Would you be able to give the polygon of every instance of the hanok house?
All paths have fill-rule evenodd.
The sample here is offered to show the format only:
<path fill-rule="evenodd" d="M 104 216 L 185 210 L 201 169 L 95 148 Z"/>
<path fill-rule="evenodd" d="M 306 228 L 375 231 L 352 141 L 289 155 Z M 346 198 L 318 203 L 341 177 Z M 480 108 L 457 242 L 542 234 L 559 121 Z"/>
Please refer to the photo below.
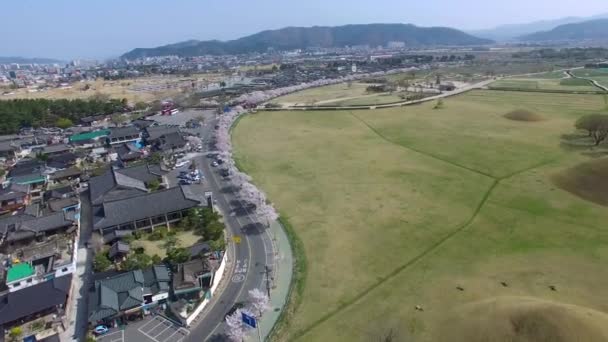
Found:
<path fill-rule="evenodd" d="M 127 243 L 120 240 L 118 240 L 112 244 L 109 250 L 108 255 L 111 260 L 115 262 L 119 262 L 124 260 L 126 258 L 130 251 L 130 245 Z"/>
<path fill-rule="evenodd" d="M 136 127 L 132 126 L 128 126 L 126 127 L 122 127 L 112 128 L 109 135 L 107 139 L 108 144 L 113 145 L 125 143 L 130 142 L 136 142 L 141 139 L 140 131 Z"/>
<path fill-rule="evenodd" d="M 196 259 L 178 265 L 177 270 L 173 277 L 173 290 L 174 296 L 178 299 L 197 300 L 203 297 L 208 289 L 212 286 L 214 281 L 215 271 L 219 267 L 217 260 L 210 260 L 206 258 Z"/>
<path fill-rule="evenodd" d="M 141 165 L 136 167 L 117 170 L 110 169 L 100 176 L 91 178 L 89 182 L 94 229 L 98 230 L 102 235 L 106 235 L 116 230 L 133 230 L 152 229 L 157 226 L 165 226 L 169 224 L 178 222 L 190 209 L 199 205 L 199 201 L 180 187 L 176 187 L 149 193 L 147 185 L 156 180 L 162 179 L 162 172 L 158 166 Z"/>
<path fill-rule="evenodd" d="M 24 289 L 20 291 L 4 293 L 0 298 L 0 326 L 6 330 L 11 328 L 41 317 L 46 317 L 49 322 L 57 321 L 57 318 L 64 316 L 65 312 L 65 307 L 70 291 L 72 275 L 62 277 L 53 279 Z"/>
<path fill-rule="evenodd" d="M 30 203 L 29 189 L 29 185 L 10 184 L 7 188 L 0 190 L 0 214 L 4 214 L 12 212 L 23 208 Z"/>
<path fill-rule="evenodd" d="M 136 270 L 95 281 L 93 289 L 89 292 L 89 311 L 88 320 L 91 325 L 106 324 L 114 326 L 126 319 L 130 319 L 148 314 L 150 310 L 158 306 L 164 306 L 169 295 L 170 287 L 170 279 L 169 270 L 163 265 L 157 265 L 144 270 Z"/>
<path fill-rule="evenodd" d="M 25 214 L 11 216 L 0 219 L 0 252 L 3 256 L 1 261 L 3 266 L 0 271 L 3 282 L 11 293 L 59 277 L 73 273 L 75 269 L 75 257 L 76 245 L 74 241 L 77 226 L 75 221 L 66 219 L 66 215 L 62 210 L 42 217 L 36 217 Z"/>
<path fill-rule="evenodd" d="M 115 152 L 117 153 L 117 157 L 122 166 L 126 166 L 130 163 L 138 160 L 143 157 L 143 153 L 138 149 L 136 145 L 132 143 L 122 144 L 114 147 Z"/>

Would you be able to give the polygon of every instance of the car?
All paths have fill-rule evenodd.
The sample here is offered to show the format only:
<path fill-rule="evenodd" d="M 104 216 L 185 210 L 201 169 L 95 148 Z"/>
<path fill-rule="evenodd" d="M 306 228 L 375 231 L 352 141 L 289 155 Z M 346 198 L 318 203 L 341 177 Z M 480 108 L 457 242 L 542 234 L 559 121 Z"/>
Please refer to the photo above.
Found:
<path fill-rule="evenodd" d="M 211 164 L 212 167 L 217 167 L 219 164 L 218 165 L 217 161 L 213 161 Z"/>
<path fill-rule="evenodd" d="M 93 333 L 98 336 L 106 334 L 109 330 L 107 326 L 103 325 L 98 325 L 93 329 Z"/>
<path fill-rule="evenodd" d="M 193 183 L 189 180 L 185 179 L 181 179 L 179 182 L 179 185 L 190 185 Z"/>
<path fill-rule="evenodd" d="M 183 161 L 178 161 L 175 166 L 176 168 L 180 168 L 185 166 L 189 164 L 191 162 L 188 160 L 181 160 Z"/>
<path fill-rule="evenodd" d="M 209 153 L 208 155 L 207 153 L 207 158 L 208 158 L 212 159 L 217 157 L 217 154 L 215 153 Z"/>
<path fill-rule="evenodd" d="M 241 309 L 245 307 L 244 303 L 240 302 L 236 302 L 226 314 L 225 317 L 231 316 L 233 314 L 239 309 Z"/>

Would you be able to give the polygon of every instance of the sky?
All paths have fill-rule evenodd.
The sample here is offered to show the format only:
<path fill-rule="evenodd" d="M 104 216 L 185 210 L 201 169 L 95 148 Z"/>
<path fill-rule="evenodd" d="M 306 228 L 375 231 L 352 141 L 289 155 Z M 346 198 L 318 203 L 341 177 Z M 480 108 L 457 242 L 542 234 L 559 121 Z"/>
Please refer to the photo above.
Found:
<path fill-rule="evenodd" d="M 212 39 L 227 40 L 237 38 L 267 29 L 274 29 L 290 26 L 336 25 L 374 23 L 410 23 L 420 26 L 446 26 L 461 29 L 476 29 L 489 28 L 504 24 L 510 24 L 572 16 L 589 16 L 608 12 L 608 0 L 580 0 L 572 7 L 572 0 L 513 0 L 505 1 L 479 0 L 290 0 L 56 0 L 3 0 L 0 9 L 2 16 L 0 20 L 0 56 L 46 57 L 67 60 L 78 58 L 91 58 L 102 59 L 116 57 L 136 47 L 152 47 L 192 39 L 205 40 Z"/>

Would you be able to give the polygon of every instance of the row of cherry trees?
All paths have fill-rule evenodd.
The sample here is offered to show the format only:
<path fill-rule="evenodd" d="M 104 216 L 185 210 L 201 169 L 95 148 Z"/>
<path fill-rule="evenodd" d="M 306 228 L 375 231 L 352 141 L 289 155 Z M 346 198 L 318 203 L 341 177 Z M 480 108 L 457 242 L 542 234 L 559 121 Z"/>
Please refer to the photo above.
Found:
<path fill-rule="evenodd" d="M 384 72 L 379 72 L 364 74 L 358 74 L 350 75 L 335 79 L 322 79 L 307 83 L 262 91 L 256 91 L 241 95 L 230 103 L 234 106 L 229 111 L 221 115 L 219 121 L 219 126 L 216 132 L 216 140 L 217 148 L 222 156 L 226 163 L 235 185 L 242 200 L 255 205 L 257 216 L 271 223 L 279 217 L 273 205 L 267 199 L 266 195 L 251 183 L 251 178 L 236 167 L 232 157 L 232 146 L 230 136 L 230 129 L 236 120 L 248 111 L 243 106 L 251 108 L 277 97 L 310 88 L 353 81 L 371 77 L 379 77 L 391 74 L 407 72 L 411 69 L 397 69 Z"/>

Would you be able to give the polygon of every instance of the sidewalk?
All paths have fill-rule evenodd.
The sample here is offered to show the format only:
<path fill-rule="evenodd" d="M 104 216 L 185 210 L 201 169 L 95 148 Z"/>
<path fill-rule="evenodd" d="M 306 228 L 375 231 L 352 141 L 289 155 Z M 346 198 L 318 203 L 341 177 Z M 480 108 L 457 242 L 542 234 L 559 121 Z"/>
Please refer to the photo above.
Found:
<path fill-rule="evenodd" d="M 273 327 L 278 319 L 286 302 L 289 293 L 293 270 L 293 257 L 291 248 L 286 233 L 278 221 L 274 221 L 271 225 L 268 231 L 273 243 L 273 249 L 275 256 L 275 265 L 273 269 L 274 281 L 271 291 L 271 307 L 262 317 L 258 322 L 261 335 L 263 340 L 266 340 Z M 252 331 L 247 340 L 252 342 L 258 340 L 258 332 Z"/>

